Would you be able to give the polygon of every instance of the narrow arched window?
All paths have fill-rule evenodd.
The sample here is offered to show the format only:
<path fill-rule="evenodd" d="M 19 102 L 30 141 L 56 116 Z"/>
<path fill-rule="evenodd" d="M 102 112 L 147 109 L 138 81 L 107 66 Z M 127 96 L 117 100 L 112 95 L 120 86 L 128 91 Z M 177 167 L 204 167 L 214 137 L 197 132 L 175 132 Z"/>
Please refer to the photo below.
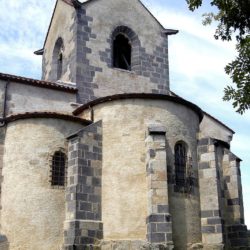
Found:
<path fill-rule="evenodd" d="M 62 38 L 58 38 L 55 44 L 54 50 L 53 53 L 52 64 L 53 76 L 54 80 L 58 80 L 61 79 L 62 75 L 63 67 L 63 53 L 64 47 Z"/>
<path fill-rule="evenodd" d="M 131 43 L 130 41 L 124 34 L 120 33 L 117 35 L 116 35 L 113 41 L 113 66 L 117 68 L 128 70 L 131 70 Z"/>
<path fill-rule="evenodd" d="M 52 158 L 51 173 L 51 185 L 54 186 L 64 186 L 66 182 L 66 156 L 63 152 L 59 151 L 56 151 L 53 156 Z"/>
<path fill-rule="evenodd" d="M 175 146 L 175 182 L 176 186 L 183 187 L 185 187 L 186 175 L 187 156 L 187 154 L 186 145 L 182 142 L 178 142 Z"/>
<path fill-rule="evenodd" d="M 62 71 L 63 59 L 63 55 L 61 50 L 58 55 L 57 64 L 57 79 L 60 79 L 62 75 Z"/>

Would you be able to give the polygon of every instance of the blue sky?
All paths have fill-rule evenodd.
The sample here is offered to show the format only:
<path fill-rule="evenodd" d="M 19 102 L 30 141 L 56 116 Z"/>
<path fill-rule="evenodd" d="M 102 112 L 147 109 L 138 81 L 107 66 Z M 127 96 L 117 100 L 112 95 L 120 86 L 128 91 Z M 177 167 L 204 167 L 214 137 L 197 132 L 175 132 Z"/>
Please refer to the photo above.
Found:
<path fill-rule="evenodd" d="M 243 160 L 241 166 L 246 223 L 250 229 L 250 172 L 248 168 L 250 164 L 250 156 L 249 152 L 250 142 L 250 136 L 249 132 L 250 124 L 250 111 L 247 112 L 242 116 L 234 112 L 231 104 L 222 101 L 224 87 L 230 83 L 230 78 L 224 74 L 224 66 L 234 58 L 235 54 L 235 47 L 234 43 L 216 41 L 213 37 L 215 26 L 208 26 L 204 27 L 202 24 L 202 13 L 211 11 L 211 6 L 205 5 L 199 10 L 195 12 L 190 12 L 187 7 L 185 0 L 143 0 L 143 2 L 152 12 L 163 25 L 166 28 L 171 28 L 180 30 L 179 34 L 170 37 L 169 42 L 170 82 L 172 91 L 192 102 L 198 105 L 207 112 L 224 122 L 236 132 L 232 144 L 232 151 Z M 39 79 L 41 75 L 41 57 L 33 55 L 33 51 L 42 48 L 44 40 L 54 6 L 55 0 L 0 0 L 0 72 L 9 73 Z"/>

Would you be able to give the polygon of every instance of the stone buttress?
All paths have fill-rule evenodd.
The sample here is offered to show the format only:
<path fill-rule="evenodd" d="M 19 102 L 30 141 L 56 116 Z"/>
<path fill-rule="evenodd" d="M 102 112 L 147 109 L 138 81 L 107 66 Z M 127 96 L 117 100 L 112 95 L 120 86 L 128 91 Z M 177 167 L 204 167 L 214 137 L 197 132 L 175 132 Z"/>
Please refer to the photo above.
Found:
<path fill-rule="evenodd" d="M 229 147 L 225 142 L 211 138 L 204 138 L 199 140 L 198 150 L 199 158 L 199 177 L 200 191 L 202 238 L 204 246 L 211 247 L 211 246 L 217 249 L 248 249 L 247 234 L 247 229 L 244 223 L 242 192 L 239 164 L 240 160 L 230 152 Z"/>
<path fill-rule="evenodd" d="M 171 217 L 169 211 L 168 192 L 167 169 L 167 165 L 166 158 L 167 160 L 166 149 L 166 129 L 162 126 L 150 126 L 146 140 L 146 147 L 147 151 L 146 160 L 147 170 L 148 192 L 148 206 L 147 229 L 147 238 L 150 243 L 154 246 L 162 247 L 165 249 L 173 249 L 172 232 L 172 228 Z"/>
<path fill-rule="evenodd" d="M 102 210 L 101 203 L 102 152 L 102 141 L 101 122 L 98 122 L 87 127 L 68 138 L 69 142 L 68 181 L 66 192 L 66 211 L 65 232 L 64 245 L 66 250 L 85 249 L 84 247 L 88 247 L 98 245 L 103 237 L 103 228 L 101 210 Z"/>

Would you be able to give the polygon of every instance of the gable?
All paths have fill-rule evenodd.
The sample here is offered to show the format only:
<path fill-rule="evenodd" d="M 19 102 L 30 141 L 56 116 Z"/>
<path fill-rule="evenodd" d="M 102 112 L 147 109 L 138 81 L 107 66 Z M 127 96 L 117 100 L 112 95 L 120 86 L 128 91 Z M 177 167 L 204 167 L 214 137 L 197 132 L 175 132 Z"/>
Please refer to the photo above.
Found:
<path fill-rule="evenodd" d="M 162 32 L 166 33 L 167 34 L 171 34 L 171 31 L 173 30 L 166 30 L 153 14 L 150 11 L 140 0 L 134 0 L 132 1 L 132 5 L 135 4 L 140 5 L 141 7 L 141 11 L 143 11 L 145 15 L 152 19 L 162 30 Z M 81 5 L 87 8 L 88 5 L 95 5 L 96 3 L 97 7 L 99 3 L 98 2 L 103 0 L 90 0 L 82 1 L 83 3 L 80 3 L 81 1 L 73 0 L 61 0 L 61 1 L 71 6 L 72 7 L 80 7 Z M 44 48 L 52 25 L 53 24 L 53 20 L 56 15 L 56 12 L 58 12 L 57 7 L 60 0 L 58 0 L 57 0 L 55 5 L 53 13 L 51 19 L 49 27 L 44 41 L 44 46 L 43 46 Z M 35 54 L 40 55 L 44 52 L 42 48 L 41 50 L 36 51 Z M 104 0 L 105 4 L 109 4 L 109 1 L 105 1 Z M 131 5 L 131 1 L 125 1 L 128 2 L 126 3 L 130 2 L 130 6 Z M 176 31 L 174 30 L 173 32 L 175 33 Z M 117 3 L 120 1 L 116 1 Z"/>
<path fill-rule="evenodd" d="M 137 0 L 133 0 L 134 4 L 136 1 L 140 6 L 141 4 L 142 9 L 144 9 L 145 13 L 147 12 L 150 17 L 151 15 L 152 20 L 153 19 L 163 30 L 164 28 L 160 22 L 158 20 L 150 11 L 142 2 L 143 1 Z M 75 0 L 78 2 L 83 2 L 79 4 L 86 5 L 87 5 L 91 3 L 92 4 L 93 2 L 97 2 L 97 0 L 90 0 L 83 1 L 79 1 Z M 62 0 L 67 2 L 71 1 L 71 3 L 72 5 L 72 2 L 76 2 L 73 0 Z M 120 1 L 116 1 L 117 3 Z M 130 1 L 126 1 L 127 3 Z M 102 1 L 100 0 L 98 0 L 98 1 Z M 106 3 L 107 5 L 107 0 Z M 130 3 L 131 5 L 131 2 Z"/>
<path fill-rule="evenodd" d="M 109 36 L 117 26 L 124 26 L 128 27 L 133 30 L 138 37 L 141 43 L 142 47 L 146 48 L 151 53 L 150 48 L 155 48 L 155 44 L 160 44 L 161 37 L 164 31 L 164 29 L 155 18 L 152 18 L 152 16 L 138 0 L 111 0 L 107 1 L 103 0 L 90 0 L 83 5 L 86 10 L 86 15 L 93 18 L 92 29 L 98 37 L 98 39 L 101 39 L 101 33 Z"/>

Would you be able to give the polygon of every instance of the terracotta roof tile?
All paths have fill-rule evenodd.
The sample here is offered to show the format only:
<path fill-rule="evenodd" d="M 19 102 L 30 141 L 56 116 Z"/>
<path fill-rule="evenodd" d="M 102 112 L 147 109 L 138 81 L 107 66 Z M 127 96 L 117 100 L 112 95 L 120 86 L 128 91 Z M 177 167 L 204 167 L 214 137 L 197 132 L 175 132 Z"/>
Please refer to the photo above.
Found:
<path fill-rule="evenodd" d="M 0 80 L 13 81 L 24 84 L 28 85 L 37 86 L 37 87 L 53 89 L 59 90 L 67 92 L 75 93 L 77 92 L 77 88 L 73 86 L 68 86 L 61 84 L 56 83 L 47 81 L 43 81 L 29 78 L 13 75 L 8 74 L 0 73 Z"/>
<path fill-rule="evenodd" d="M 84 125 L 88 125 L 92 123 L 93 122 L 85 119 L 84 119 L 68 114 L 53 112 L 49 112 L 46 111 L 42 112 L 33 112 L 19 113 L 10 115 L 5 118 L 0 119 L 1 122 L 7 122 L 5 123 L 13 122 L 17 120 L 33 118 L 54 118 L 58 119 L 67 120 L 80 123 L 80 124 Z"/>
<path fill-rule="evenodd" d="M 182 98 L 175 96 L 165 95 L 161 94 L 143 93 L 127 93 L 125 94 L 118 94 L 110 96 L 102 97 L 94 100 L 82 105 L 74 110 L 73 113 L 74 115 L 78 115 L 83 111 L 96 105 L 103 103 L 117 100 L 130 99 L 142 99 L 161 100 L 165 100 L 181 104 L 190 108 L 198 114 L 200 122 L 203 118 L 203 113 L 201 109 L 196 105 Z"/>

